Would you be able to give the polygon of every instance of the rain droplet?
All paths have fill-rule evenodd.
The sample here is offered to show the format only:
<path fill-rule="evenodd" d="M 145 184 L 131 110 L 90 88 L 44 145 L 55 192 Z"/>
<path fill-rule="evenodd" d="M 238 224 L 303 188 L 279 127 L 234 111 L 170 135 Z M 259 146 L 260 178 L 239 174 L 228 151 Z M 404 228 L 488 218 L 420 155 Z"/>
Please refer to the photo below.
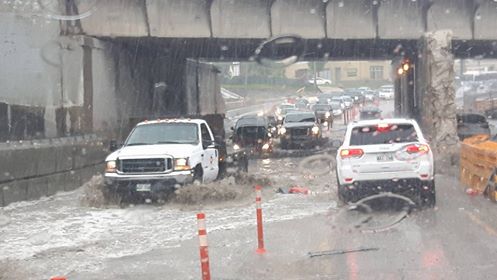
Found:
<path fill-rule="evenodd" d="M 338 2 L 338 7 L 342 8 L 343 6 L 344 8 L 344 3 L 345 2 L 342 1 Z"/>
<path fill-rule="evenodd" d="M 311 14 L 315 14 L 316 13 L 316 9 L 312 8 L 310 11 Z"/>
<path fill-rule="evenodd" d="M 446 14 L 450 14 L 450 9 L 446 9 L 445 12 Z"/>
<path fill-rule="evenodd" d="M 378 1 L 375 0 L 371 3 L 374 5 L 378 5 Z"/>
<path fill-rule="evenodd" d="M 481 15 L 479 14 L 477 14 L 475 18 L 477 20 L 481 20 Z"/>
<path fill-rule="evenodd" d="M 222 46 L 221 47 L 222 52 L 223 51 L 227 51 L 229 49 L 228 46 L 224 45 Z"/>

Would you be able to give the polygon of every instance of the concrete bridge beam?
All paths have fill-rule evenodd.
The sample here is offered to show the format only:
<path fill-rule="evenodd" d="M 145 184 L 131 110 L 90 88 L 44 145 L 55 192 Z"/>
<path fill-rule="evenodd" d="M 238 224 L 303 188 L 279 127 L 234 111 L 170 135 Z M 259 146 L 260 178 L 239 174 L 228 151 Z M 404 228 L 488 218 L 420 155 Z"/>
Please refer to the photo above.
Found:
<path fill-rule="evenodd" d="M 453 39 L 469 40 L 473 38 L 472 24 L 475 7 L 473 1 L 463 0 L 434 0 L 432 4 L 427 11 L 427 31 L 433 31 L 446 29 L 452 31 L 453 35 Z"/>
<path fill-rule="evenodd" d="M 384 39 L 409 39 L 418 38 L 422 35 L 424 31 L 423 10 L 424 6 L 422 1 L 402 0 L 385 0 L 380 2 L 381 4 L 378 11 L 378 37 Z"/>
<path fill-rule="evenodd" d="M 211 5 L 212 33 L 213 37 L 220 38 L 267 38 L 271 37 L 270 24 L 269 4 L 267 0 L 233 1 L 235 0 L 214 0 Z"/>
<path fill-rule="evenodd" d="M 350 39 L 354 39 L 358 38 L 363 39 L 373 39 L 377 36 L 376 31 L 375 10 L 378 5 L 374 5 L 372 1 L 368 0 L 351 0 L 347 1 L 330 1 L 326 7 L 327 29 L 327 38 Z"/>
<path fill-rule="evenodd" d="M 276 0 L 271 7 L 271 28 L 273 36 L 292 34 L 311 39 L 318 39 L 326 37 L 325 26 L 325 12 L 323 0 L 310 0 L 306 1 L 294 0 Z"/>

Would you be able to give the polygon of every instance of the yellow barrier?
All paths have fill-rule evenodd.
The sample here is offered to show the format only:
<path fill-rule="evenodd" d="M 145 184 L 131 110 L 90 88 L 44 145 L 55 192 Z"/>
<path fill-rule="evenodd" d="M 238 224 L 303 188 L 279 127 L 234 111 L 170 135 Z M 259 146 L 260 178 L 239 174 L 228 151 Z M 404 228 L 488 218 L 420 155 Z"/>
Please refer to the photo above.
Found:
<path fill-rule="evenodd" d="M 489 136 L 479 135 L 464 140 L 461 144 L 460 157 L 460 181 L 466 186 L 471 188 L 480 193 L 484 192 L 487 186 L 489 177 L 497 166 L 497 142 L 492 141 L 488 141 Z"/>

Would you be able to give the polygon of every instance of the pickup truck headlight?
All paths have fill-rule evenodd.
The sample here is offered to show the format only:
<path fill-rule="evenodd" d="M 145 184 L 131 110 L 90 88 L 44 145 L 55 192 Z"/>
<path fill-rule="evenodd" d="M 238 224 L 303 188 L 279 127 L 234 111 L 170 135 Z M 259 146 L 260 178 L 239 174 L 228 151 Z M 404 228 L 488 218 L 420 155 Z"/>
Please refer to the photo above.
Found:
<path fill-rule="evenodd" d="M 312 133 L 314 134 L 318 134 L 319 132 L 319 127 L 315 126 L 312 128 Z"/>
<path fill-rule="evenodd" d="M 325 115 L 326 118 L 329 118 L 331 116 L 330 112 L 326 112 Z"/>
<path fill-rule="evenodd" d="M 174 169 L 175 171 L 190 170 L 191 168 L 188 163 L 188 158 L 176 158 L 174 162 L 175 162 Z"/>
<path fill-rule="evenodd" d="M 105 173 L 115 173 L 116 171 L 116 161 L 112 160 L 106 162 Z"/>

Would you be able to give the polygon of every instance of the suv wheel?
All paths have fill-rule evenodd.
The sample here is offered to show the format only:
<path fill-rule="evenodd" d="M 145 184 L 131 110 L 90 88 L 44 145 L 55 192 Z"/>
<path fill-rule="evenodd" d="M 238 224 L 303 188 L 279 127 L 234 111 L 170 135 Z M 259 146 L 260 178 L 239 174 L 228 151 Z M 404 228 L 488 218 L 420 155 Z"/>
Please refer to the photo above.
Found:
<path fill-rule="evenodd" d="M 421 199 L 421 205 L 422 207 L 431 208 L 435 207 L 436 203 L 436 197 L 435 184 L 434 180 L 428 182 L 427 185 L 430 188 L 427 190 L 421 190 L 420 201 Z"/>

